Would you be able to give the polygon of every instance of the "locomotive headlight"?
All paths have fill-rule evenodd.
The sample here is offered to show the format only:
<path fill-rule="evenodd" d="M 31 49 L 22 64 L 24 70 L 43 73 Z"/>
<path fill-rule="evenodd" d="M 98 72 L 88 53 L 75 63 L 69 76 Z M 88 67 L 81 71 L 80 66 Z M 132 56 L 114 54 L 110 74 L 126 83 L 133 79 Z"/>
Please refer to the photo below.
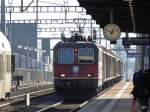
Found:
<path fill-rule="evenodd" d="M 87 74 L 87 77 L 91 77 L 91 74 Z"/>
<path fill-rule="evenodd" d="M 65 77 L 67 75 L 65 74 L 60 74 L 60 77 Z"/>

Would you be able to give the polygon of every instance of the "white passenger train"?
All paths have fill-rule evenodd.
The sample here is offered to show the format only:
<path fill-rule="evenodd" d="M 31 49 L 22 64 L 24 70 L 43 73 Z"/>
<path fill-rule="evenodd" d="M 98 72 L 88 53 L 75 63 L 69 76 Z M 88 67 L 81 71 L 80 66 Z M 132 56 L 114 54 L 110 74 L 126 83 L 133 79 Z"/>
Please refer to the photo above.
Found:
<path fill-rule="evenodd" d="M 0 32 L 0 99 L 5 99 L 6 96 L 10 93 L 11 89 L 11 47 L 9 42 L 2 32 Z"/>
<path fill-rule="evenodd" d="M 21 63 L 22 64 L 24 60 L 24 59 L 19 58 L 22 59 L 19 61 L 14 54 L 12 55 L 11 51 L 11 47 L 9 42 L 8 40 L 0 30 L 0 101 L 2 101 L 8 97 L 11 91 L 11 88 L 15 88 L 16 86 L 16 82 L 18 79 L 19 76 L 19 81 L 22 82 L 18 85 L 21 86 L 29 86 L 34 84 L 38 84 L 42 82 L 44 83 L 48 82 L 52 82 L 53 80 L 53 76 L 51 71 L 46 71 L 42 69 L 36 68 L 28 68 L 28 69 L 17 66 L 17 63 Z"/>

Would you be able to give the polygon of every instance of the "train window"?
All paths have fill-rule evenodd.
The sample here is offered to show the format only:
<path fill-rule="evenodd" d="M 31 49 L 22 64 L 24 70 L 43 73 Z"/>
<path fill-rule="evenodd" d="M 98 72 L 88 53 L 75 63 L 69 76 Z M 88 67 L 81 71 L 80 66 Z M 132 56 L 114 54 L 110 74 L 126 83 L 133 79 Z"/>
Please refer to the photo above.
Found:
<path fill-rule="evenodd" d="M 79 63 L 94 63 L 94 50 L 91 48 L 80 48 L 78 52 L 78 59 Z"/>
<path fill-rule="evenodd" d="M 74 61 L 74 52 L 72 48 L 60 48 L 58 51 L 58 63 L 61 64 L 72 64 Z"/>

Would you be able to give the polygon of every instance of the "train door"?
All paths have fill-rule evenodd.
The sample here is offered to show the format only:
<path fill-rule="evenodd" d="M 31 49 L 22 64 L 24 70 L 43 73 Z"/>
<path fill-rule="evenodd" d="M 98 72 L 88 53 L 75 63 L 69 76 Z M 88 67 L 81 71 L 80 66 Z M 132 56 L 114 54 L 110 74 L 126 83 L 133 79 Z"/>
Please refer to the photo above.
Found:
<path fill-rule="evenodd" d="M 120 60 L 116 59 L 116 64 L 115 68 L 117 68 L 115 70 L 117 76 L 119 73 L 119 65 L 118 67 L 119 63 L 119 61 Z"/>
<path fill-rule="evenodd" d="M 11 71 L 11 55 L 9 53 L 5 55 L 5 68 L 6 66 L 5 71 L 5 75 L 4 78 L 5 82 L 4 86 L 5 85 L 4 87 L 5 91 L 4 89 L 6 95 L 8 92 L 8 95 L 11 90 L 11 76 L 12 78 Z"/>
<path fill-rule="evenodd" d="M 15 71 L 15 55 L 11 55 L 11 72 Z"/>
<path fill-rule="evenodd" d="M 106 55 L 106 78 L 109 79 L 110 77 L 110 57 L 107 53 Z"/>
<path fill-rule="evenodd" d="M 104 75 L 103 77 L 103 72 L 102 67 L 103 69 L 103 63 L 102 58 L 103 60 L 103 54 L 101 49 L 100 48 L 99 52 L 98 56 L 99 54 L 98 59 L 98 77 L 99 81 L 98 79 L 99 87 L 103 85 L 102 84 L 104 77 L 103 79 Z"/>
<path fill-rule="evenodd" d="M 114 70 L 115 66 L 114 57 L 110 57 L 110 64 L 109 62 L 110 68 L 110 77 L 113 77 L 114 75 Z"/>
<path fill-rule="evenodd" d="M 106 55 L 103 51 L 103 60 L 102 58 L 103 62 L 102 65 L 103 63 L 102 75 L 103 73 L 103 83 L 105 81 L 107 77 L 106 74 L 107 69 L 105 68 L 107 68 L 106 59 Z"/>
<path fill-rule="evenodd" d="M 5 77 L 4 77 L 6 74 L 6 65 L 5 54 L 2 52 L 0 55 L 0 99 L 6 98 L 5 97 Z"/>
<path fill-rule="evenodd" d="M 3 81 L 3 56 L 1 52 L 0 54 L 0 100 L 2 98 L 3 94 L 2 93 Z"/>

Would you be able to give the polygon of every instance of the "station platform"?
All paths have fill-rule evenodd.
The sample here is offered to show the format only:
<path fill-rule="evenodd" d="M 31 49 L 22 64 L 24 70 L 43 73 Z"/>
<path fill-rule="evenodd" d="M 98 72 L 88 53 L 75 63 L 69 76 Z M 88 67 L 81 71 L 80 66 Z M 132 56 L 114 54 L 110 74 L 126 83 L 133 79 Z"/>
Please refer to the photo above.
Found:
<path fill-rule="evenodd" d="M 121 81 L 120 82 L 116 84 L 111 88 L 103 93 L 103 94 L 98 97 L 93 101 L 89 103 L 79 110 L 76 112 L 131 112 L 131 108 L 132 100 L 133 96 L 130 94 L 132 90 L 133 86 L 132 82 L 128 81 L 130 82 Z M 139 109 L 137 109 L 137 111 L 138 112 L 140 112 Z"/>

